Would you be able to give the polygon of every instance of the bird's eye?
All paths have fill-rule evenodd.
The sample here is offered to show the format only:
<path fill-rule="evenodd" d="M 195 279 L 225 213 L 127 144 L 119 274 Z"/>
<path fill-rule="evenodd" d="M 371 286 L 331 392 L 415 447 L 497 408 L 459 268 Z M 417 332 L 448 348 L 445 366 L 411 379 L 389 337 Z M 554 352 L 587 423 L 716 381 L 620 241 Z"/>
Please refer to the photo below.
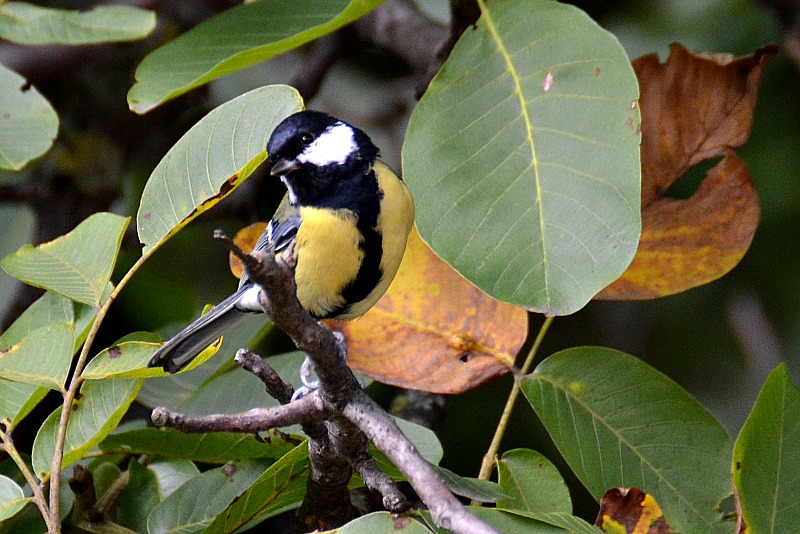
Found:
<path fill-rule="evenodd" d="M 306 145 L 307 145 L 311 144 L 314 140 L 314 136 L 309 133 L 305 133 L 301 138 L 302 143 Z"/>

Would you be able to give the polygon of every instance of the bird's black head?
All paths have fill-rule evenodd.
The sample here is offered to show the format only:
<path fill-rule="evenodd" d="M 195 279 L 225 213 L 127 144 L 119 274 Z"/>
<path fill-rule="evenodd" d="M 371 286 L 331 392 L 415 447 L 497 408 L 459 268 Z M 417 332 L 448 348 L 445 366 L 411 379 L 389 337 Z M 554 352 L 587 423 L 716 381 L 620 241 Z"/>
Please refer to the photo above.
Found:
<path fill-rule="evenodd" d="M 281 122 L 272 133 L 267 146 L 272 175 L 280 177 L 287 187 L 292 204 L 312 205 L 327 195 L 343 180 L 358 179 L 368 171 L 378 154 L 378 150 L 364 132 L 342 121 L 321 112 L 307 110 L 293 114 Z"/>

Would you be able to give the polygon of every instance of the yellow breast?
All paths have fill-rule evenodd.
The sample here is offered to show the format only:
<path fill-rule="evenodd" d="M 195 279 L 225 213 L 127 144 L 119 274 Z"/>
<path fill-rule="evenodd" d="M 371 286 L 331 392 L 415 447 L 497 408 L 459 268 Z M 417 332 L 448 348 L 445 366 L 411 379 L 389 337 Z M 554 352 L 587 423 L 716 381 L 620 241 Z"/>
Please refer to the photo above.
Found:
<path fill-rule="evenodd" d="M 298 230 L 295 249 L 298 256 L 295 274 L 297 289 L 297 296 L 302 306 L 314 315 L 322 317 L 344 304 L 341 292 L 357 275 L 364 253 L 359 249 L 360 235 L 355 225 L 354 214 L 346 210 L 323 210 L 307 207 L 300 207 L 302 222 Z"/>
<path fill-rule="evenodd" d="M 365 253 L 359 247 L 362 237 L 355 224 L 355 215 L 349 210 L 324 210 L 308 207 L 299 207 L 302 223 L 298 230 L 296 241 L 297 264 L 295 274 L 298 299 L 303 306 L 315 316 L 323 317 L 346 304 L 341 292 L 357 277 Z M 360 302 L 350 304 L 348 312 L 337 317 L 343 319 L 351 319 L 361 316 L 377 302 L 388 288 L 396 273 L 402 259 L 409 233 L 413 224 L 414 212 L 413 200 L 405 184 L 384 164 L 376 162 L 374 169 L 383 198 L 376 228 L 382 239 L 382 255 L 380 263 L 382 276 L 375 288 Z"/>

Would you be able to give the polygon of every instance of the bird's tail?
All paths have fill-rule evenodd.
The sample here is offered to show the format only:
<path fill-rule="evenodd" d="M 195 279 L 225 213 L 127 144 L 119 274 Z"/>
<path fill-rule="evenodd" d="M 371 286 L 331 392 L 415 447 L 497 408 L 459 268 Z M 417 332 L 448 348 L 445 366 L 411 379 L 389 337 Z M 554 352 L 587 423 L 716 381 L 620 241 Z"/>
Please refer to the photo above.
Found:
<path fill-rule="evenodd" d="M 242 321 L 249 314 L 236 306 L 247 288 L 245 287 L 236 292 L 213 309 L 190 324 L 157 350 L 148 363 L 148 367 L 161 367 L 168 373 L 174 373 L 184 368 L 205 349 L 232 327 Z"/>

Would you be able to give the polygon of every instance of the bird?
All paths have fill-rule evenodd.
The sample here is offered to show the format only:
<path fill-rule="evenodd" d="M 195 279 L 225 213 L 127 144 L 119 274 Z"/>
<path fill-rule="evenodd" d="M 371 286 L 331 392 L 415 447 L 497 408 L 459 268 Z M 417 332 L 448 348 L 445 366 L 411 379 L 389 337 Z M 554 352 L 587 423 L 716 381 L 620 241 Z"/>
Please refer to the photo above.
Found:
<path fill-rule="evenodd" d="M 379 151 L 365 132 L 328 114 L 312 110 L 303 110 L 288 116 L 273 131 L 267 143 L 267 163 L 272 177 L 278 177 L 288 191 L 255 246 L 253 250 L 293 255 L 297 298 L 304 309 L 317 320 L 333 318 L 347 320 L 358 318 L 368 311 L 387 290 L 399 267 L 414 219 L 414 203 L 409 189 L 399 176 L 378 159 Z M 264 312 L 260 302 L 261 287 L 248 278 L 246 273 L 241 277 L 238 289 L 214 308 L 191 323 L 157 350 L 148 363 L 148 367 L 161 367 L 168 373 L 175 373 L 184 368 L 205 349 L 250 314 Z"/>

